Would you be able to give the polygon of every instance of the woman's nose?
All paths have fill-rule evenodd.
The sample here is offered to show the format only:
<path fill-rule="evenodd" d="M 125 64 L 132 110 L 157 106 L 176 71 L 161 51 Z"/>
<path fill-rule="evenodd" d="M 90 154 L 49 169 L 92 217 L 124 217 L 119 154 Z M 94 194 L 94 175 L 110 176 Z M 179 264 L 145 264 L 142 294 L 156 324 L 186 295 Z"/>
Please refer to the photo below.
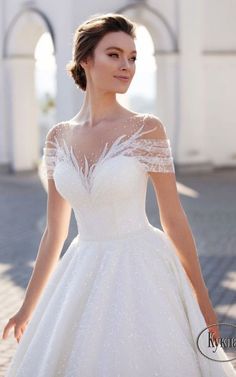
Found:
<path fill-rule="evenodd" d="M 128 59 L 123 59 L 121 65 L 122 68 L 126 67 L 124 68 L 129 68 L 129 63 Z"/>

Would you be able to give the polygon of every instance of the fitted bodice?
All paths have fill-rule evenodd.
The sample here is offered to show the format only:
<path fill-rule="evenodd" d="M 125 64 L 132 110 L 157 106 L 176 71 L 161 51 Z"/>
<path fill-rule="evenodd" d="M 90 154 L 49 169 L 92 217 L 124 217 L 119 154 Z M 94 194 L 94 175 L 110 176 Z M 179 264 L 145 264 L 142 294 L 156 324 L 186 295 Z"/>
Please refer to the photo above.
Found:
<path fill-rule="evenodd" d="M 140 137 L 156 128 L 147 129 L 143 117 L 133 133 L 125 133 L 116 137 L 111 143 L 106 143 L 96 161 L 90 165 L 84 153 L 83 159 L 78 160 L 79 151 L 75 151 L 63 133 L 56 132 L 51 140 L 46 140 L 43 159 L 43 174 L 49 179 L 54 179 L 56 190 L 69 201 L 73 209 L 77 223 L 80 239 L 97 240 L 102 239 L 119 238 L 131 232 L 137 232 L 148 227 L 149 223 L 145 211 L 145 204 L 148 176 L 149 171 L 164 173 L 174 173 L 174 167 L 169 138 L 160 139 Z"/>
<path fill-rule="evenodd" d="M 72 169 L 68 169 L 68 165 L 63 161 L 58 164 L 54 174 L 56 187 L 63 197 L 67 198 L 71 204 L 74 211 L 77 222 L 79 235 L 81 239 L 103 239 L 117 236 L 118 237 L 125 233 L 143 228 L 147 224 L 147 220 L 145 212 L 145 201 L 147 182 L 147 176 L 135 159 L 121 155 L 119 155 L 105 162 L 97 169 L 93 180 L 93 184 L 89 192 L 85 189 L 76 171 Z"/>

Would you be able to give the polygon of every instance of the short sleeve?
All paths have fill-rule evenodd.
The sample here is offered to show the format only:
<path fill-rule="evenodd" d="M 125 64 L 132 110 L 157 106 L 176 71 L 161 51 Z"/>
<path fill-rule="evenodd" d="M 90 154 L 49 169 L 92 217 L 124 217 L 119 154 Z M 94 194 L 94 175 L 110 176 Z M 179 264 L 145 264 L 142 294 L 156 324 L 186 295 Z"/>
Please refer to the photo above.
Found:
<path fill-rule="evenodd" d="M 174 173 L 175 171 L 174 162 L 169 138 L 163 139 L 149 139 L 144 138 L 136 140 L 135 144 L 135 153 L 140 161 L 143 165 L 146 172 Z"/>
<path fill-rule="evenodd" d="M 44 145 L 43 150 L 43 154 L 41 162 L 40 174 L 41 180 L 45 182 L 48 179 L 54 179 L 54 172 L 57 161 L 58 150 L 56 141 L 57 137 L 58 130 L 58 126 L 56 125 L 51 128 L 48 132 L 46 136 Z"/>
<path fill-rule="evenodd" d="M 136 156 L 146 172 L 175 173 L 175 169 L 170 140 L 167 135 L 166 128 L 162 122 L 159 118 L 152 114 L 146 114 L 144 118 L 143 124 L 140 130 L 138 131 L 132 144 L 132 153 Z M 142 136 L 146 133 L 145 137 Z"/>
<path fill-rule="evenodd" d="M 44 175 L 46 175 L 47 179 L 53 179 L 54 170 L 56 165 L 57 157 L 57 149 L 52 142 L 48 141 L 45 141 L 45 145 L 43 149 L 43 152 L 42 163 L 44 171 Z"/>

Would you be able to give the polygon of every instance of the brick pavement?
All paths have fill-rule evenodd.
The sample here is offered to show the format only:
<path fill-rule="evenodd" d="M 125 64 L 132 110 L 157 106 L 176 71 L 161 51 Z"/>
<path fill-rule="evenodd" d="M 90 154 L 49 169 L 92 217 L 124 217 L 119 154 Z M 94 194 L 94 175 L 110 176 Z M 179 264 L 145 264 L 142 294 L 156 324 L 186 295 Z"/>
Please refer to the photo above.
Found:
<path fill-rule="evenodd" d="M 236 303 L 235 299 L 236 281 L 236 235 L 235 231 L 236 215 L 236 203 L 235 199 L 236 187 L 236 169 L 223 169 L 210 173 L 199 173 L 177 174 L 178 187 L 182 204 L 188 217 L 195 239 L 204 278 L 208 287 L 213 304 L 217 313 L 219 322 L 236 323 Z M 0 319 L 0 328 L 1 334 L 3 328 L 9 317 L 13 315 L 20 307 L 28 281 L 30 277 L 45 223 L 46 201 L 46 195 L 36 173 L 9 174 L 0 173 L 0 288 L 0 300 L 1 304 Z M 12 330 L 7 340 L 0 340 L 0 377 L 3 377 L 11 358 L 15 351 L 17 345 Z M 150 184 L 148 188 L 147 213 L 151 223 L 156 226 L 160 227 L 154 191 Z M 62 251 L 62 256 L 76 233 L 76 228 L 74 216 L 72 216 L 70 233 Z M 232 357 L 236 355 L 231 352 L 227 353 Z M 236 335 L 231 332 L 231 336 Z"/>

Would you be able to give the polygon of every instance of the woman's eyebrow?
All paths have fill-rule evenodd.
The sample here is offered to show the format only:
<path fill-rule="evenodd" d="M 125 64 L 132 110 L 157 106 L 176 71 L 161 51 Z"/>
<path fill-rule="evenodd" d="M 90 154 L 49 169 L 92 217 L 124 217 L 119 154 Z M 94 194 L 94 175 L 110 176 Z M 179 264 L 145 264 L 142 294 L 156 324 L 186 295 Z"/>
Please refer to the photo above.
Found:
<path fill-rule="evenodd" d="M 114 46 L 109 46 L 111 47 L 106 48 L 106 50 L 113 49 L 119 50 L 119 51 L 123 52 L 124 50 L 118 47 Z M 131 53 L 138 53 L 136 52 L 138 51 L 135 50 L 131 51 Z"/>

